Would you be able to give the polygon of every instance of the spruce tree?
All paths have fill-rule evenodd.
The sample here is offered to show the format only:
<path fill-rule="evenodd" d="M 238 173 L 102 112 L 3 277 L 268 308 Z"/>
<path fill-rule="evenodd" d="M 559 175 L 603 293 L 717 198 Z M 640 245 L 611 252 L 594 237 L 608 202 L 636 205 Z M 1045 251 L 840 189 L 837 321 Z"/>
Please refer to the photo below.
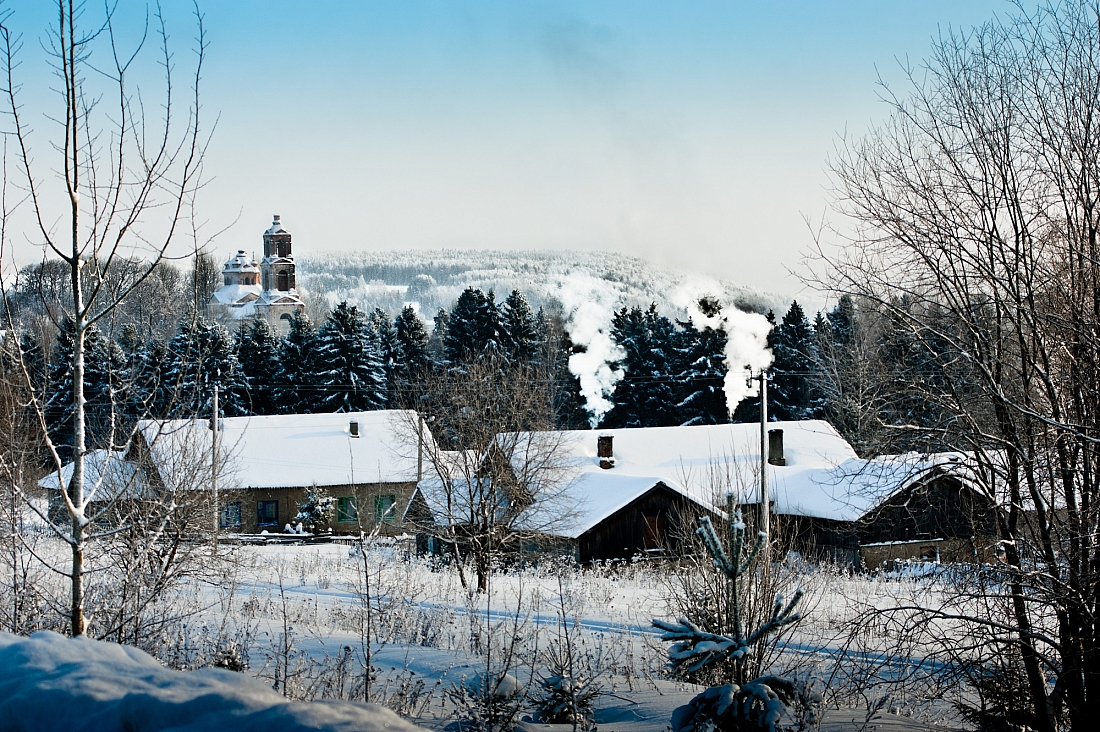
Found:
<path fill-rule="evenodd" d="M 316 333 L 308 316 L 303 312 L 295 312 L 291 319 L 289 332 L 282 340 L 279 351 L 279 365 L 275 395 L 277 412 L 289 414 L 313 412 L 317 394 L 315 390 L 315 347 Z"/>
<path fill-rule="evenodd" d="M 698 330 L 692 321 L 680 323 L 681 329 L 675 338 L 678 369 L 675 377 L 677 421 L 682 425 L 699 425 L 722 424 L 730 421 L 724 389 L 724 382 L 727 370 L 725 352 L 727 337 L 726 332 L 709 327 Z"/>
<path fill-rule="evenodd" d="M 223 326 L 200 319 L 183 323 L 169 344 L 161 387 L 170 390 L 172 404 L 169 415 L 176 418 L 209 417 L 212 411 L 213 390 L 216 385 L 219 390 L 219 411 L 222 416 L 241 416 L 247 414 L 247 387 L 235 351 L 233 339 Z"/>
<path fill-rule="evenodd" d="M 536 323 L 527 299 L 519 290 L 513 290 L 501 307 L 501 337 L 506 355 L 513 363 L 526 363 L 532 361 L 538 346 L 538 334 L 536 330 Z"/>
<path fill-rule="evenodd" d="M 396 328 L 386 311 L 376 307 L 369 317 L 368 324 L 373 340 L 376 345 L 385 378 L 387 399 L 386 407 L 395 407 L 399 399 L 399 395 L 405 381 L 405 357 L 402 344 L 397 335 Z"/>
<path fill-rule="evenodd" d="M 438 364 L 445 364 L 447 360 L 445 343 L 448 337 L 450 315 L 445 308 L 440 308 L 437 312 L 433 319 L 433 329 L 429 338 L 429 353 L 434 362 Z"/>
<path fill-rule="evenodd" d="M 89 446 L 102 446 L 109 437 L 108 433 L 116 408 L 125 398 L 122 390 L 125 362 L 121 351 L 113 341 L 103 337 L 97 328 L 90 326 L 86 332 L 84 364 L 85 371 L 84 390 L 86 405 L 86 422 Z M 60 324 L 51 365 L 47 373 L 45 415 L 49 435 L 64 460 L 72 460 L 73 379 L 72 370 L 74 342 L 74 324 L 72 318 L 64 318 Z"/>
<path fill-rule="evenodd" d="M 495 297 L 492 291 L 487 294 L 477 288 L 468 287 L 461 294 L 450 314 L 447 324 L 447 332 L 443 339 L 444 357 L 449 364 L 459 364 L 476 360 L 486 355 L 496 355 L 502 351 L 500 311 L 495 302 Z"/>
<path fill-rule="evenodd" d="M 421 379 L 431 366 L 431 359 L 429 351 L 429 335 L 423 321 L 412 307 L 406 306 L 396 317 L 394 323 L 394 329 L 404 359 L 399 373 L 402 380 L 406 383 Z"/>
<path fill-rule="evenodd" d="M 256 415 L 267 415 L 279 413 L 276 398 L 276 389 L 280 379 L 279 338 L 266 320 L 257 318 L 241 330 L 238 338 L 237 353 L 241 368 L 247 387 L 248 408 L 250 413 Z"/>
<path fill-rule="evenodd" d="M 126 410 L 129 417 L 134 420 L 147 418 L 162 419 L 167 418 L 173 411 L 175 404 L 175 394 L 164 379 L 168 360 L 168 343 L 158 339 L 152 339 L 136 348 L 128 357 L 130 380 Z"/>
<path fill-rule="evenodd" d="M 357 307 L 350 305 L 345 301 L 338 304 L 316 333 L 314 383 L 318 390 L 316 400 L 318 411 L 337 412 L 367 411 L 385 408 L 387 401 L 385 371 L 375 342 Z"/>
<path fill-rule="evenodd" d="M 675 327 L 667 318 L 658 314 L 654 303 L 648 310 L 623 308 L 615 314 L 612 323 L 612 337 L 626 355 L 617 364 L 624 372 L 624 377 L 619 381 L 611 398 L 613 405 L 601 424 L 608 428 L 666 426 L 678 424 L 673 382 L 676 368 Z"/>
<path fill-rule="evenodd" d="M 821 402 L 815 395 L 813 373 L 819 361 L 816 351 L 815 335 L 800 305 L 794 300 L 782 321 L 771 333 L 769 342 L 773 355 L 769 388 L 769 418 L 778 421 L 814 419 L 821 415 Z"/>

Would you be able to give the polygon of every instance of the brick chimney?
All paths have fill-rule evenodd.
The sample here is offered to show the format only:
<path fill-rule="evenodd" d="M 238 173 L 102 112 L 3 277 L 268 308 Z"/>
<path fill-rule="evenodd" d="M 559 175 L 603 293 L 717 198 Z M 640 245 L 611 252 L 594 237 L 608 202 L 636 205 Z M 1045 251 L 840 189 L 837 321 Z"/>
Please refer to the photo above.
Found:
<path fill-rule="evenodd" d="M 784 451 L 783 429 L 770 429 L 768 432 L 768 442 L 769 446 L 768 453 L 768 463 L 772 465 L 781 466 L 786 466 Z"/>
<path fill-rule="evenodd" d="M 597 455 L 599 459 L 600 468 L 607 469 L 613 468 L 615 463 L 613 452 L 613 436 L 608 434 L 603 434 L 598 436 L 597 441 Z"/>

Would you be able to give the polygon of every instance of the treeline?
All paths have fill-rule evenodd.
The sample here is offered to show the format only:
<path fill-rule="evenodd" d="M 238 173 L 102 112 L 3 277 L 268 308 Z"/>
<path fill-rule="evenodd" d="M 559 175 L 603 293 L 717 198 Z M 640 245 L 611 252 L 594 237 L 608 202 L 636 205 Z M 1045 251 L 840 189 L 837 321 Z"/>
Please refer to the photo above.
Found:
<path fill-rule="evenodd" d="M 216 282 L 211 261 L 196 260 L 187 274 L 161 264 L 101 329 L 90 329 L 85 351 L 85 395 L 92 443 L 100 447 L 142 418 L 185 418 L 210 415 L 214 386 L 219 389 L 221 414 L 231 416 L 427 407 L 426 390 L 445 388 L 437 375 L 491 358 L 501 369 L 522 365 L 550 386 L 554 427 L 586 430 L 592 423 L 568 358 L 582 349 L 572 343 L 558 315 L 540 307 L 536 313 L 518 289 L 498 303 L 493 292 L 467 287 L 450 309 L 438 309 L 431 329 L 410 306 L 393 316 L 379 308 L 367 311 L 342 301 L 317 323 L 299 313 L 283 338 L 262 320 L 225 325 L 203 317 L 201 305 Z M 828 419 L 862 454 L 952 447 L 945 414 L 930 395 L 944 384 L 943 359 L 925 354 L 903 325 L 844 296 L 833 309 L 810 320 L 796 301 L 779 320 L 771 313 L 768 346 L 773 355 L 768 408 L 770 420 Z M 733 365 L 726 363 L 726 332 L 666 317 L 655 306 L 622 308 L 613 317 L 609 333 L 624 355 L 612 366 L 623 374 L 597 427 L 642 427 L 758 421 L 759 397 L 749 397 L 730 409 L 723 386 Z M 41 266 L 21 275 L 20 287 L 9 293 L 9 308 L 24 316 L 19 345 L 56 445 L 71 446 L 73 323 L 61 318 L 50 343 L 41 336 L 49 330 L 30 325 L 64 309 L 64 292 Z M 704 313 L 718 313 L 719 302 L 705 299 L 698 304 Z M 165 324 L 174 316 L 178 323 L 173 334 Z M 16 355 L 8 338 L 7 360 Z"/>

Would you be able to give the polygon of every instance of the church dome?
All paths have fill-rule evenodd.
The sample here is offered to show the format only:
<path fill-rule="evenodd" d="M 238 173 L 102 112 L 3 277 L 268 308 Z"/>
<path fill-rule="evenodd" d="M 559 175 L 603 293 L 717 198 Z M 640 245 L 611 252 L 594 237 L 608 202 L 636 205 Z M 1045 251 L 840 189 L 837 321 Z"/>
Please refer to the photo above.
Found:
<path fill-rule="evenodd" d="M 235 255 L 226 261 L 223 272 L 258 273 L 259 269 L 253 260 L 246 254 L 245 250 L 238 250 Z"/>

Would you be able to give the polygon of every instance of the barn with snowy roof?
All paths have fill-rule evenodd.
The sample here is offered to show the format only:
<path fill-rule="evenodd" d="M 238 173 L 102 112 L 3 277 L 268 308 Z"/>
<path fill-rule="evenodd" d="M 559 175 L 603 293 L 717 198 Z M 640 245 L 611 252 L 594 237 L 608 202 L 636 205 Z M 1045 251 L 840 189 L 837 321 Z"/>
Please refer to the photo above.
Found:
<path fill-rule="evenodd" d="M 317 488 L 334 500 L 334 512 L 327 528 L 338 534 L 352 534 L 377 529 L 382 536 L 404 533 L 416 511 L 412 495 L 421 476 L 417 439 L 407 440 L 405 435 L 416 435 L 417 413 L 400 410 L 381 410 L 369 412 L 279 415 L 224 418 L 220 421 L 218 472 L 220 523 L 224 530 L 251 533 L 265 531 L 278 532 L 295 517 L 310 488 Z M 213 434 L 208 420 L 147 421 L 139 423 L 139 439 L 129 458 L 142 465 L 150 483 L 166 489 L 210 486 Z M 431 441 L 431 434 L 424 426 L 421 439 Z M 192 475 L 197 470 L 206 472 L 203 476 Z"/>

